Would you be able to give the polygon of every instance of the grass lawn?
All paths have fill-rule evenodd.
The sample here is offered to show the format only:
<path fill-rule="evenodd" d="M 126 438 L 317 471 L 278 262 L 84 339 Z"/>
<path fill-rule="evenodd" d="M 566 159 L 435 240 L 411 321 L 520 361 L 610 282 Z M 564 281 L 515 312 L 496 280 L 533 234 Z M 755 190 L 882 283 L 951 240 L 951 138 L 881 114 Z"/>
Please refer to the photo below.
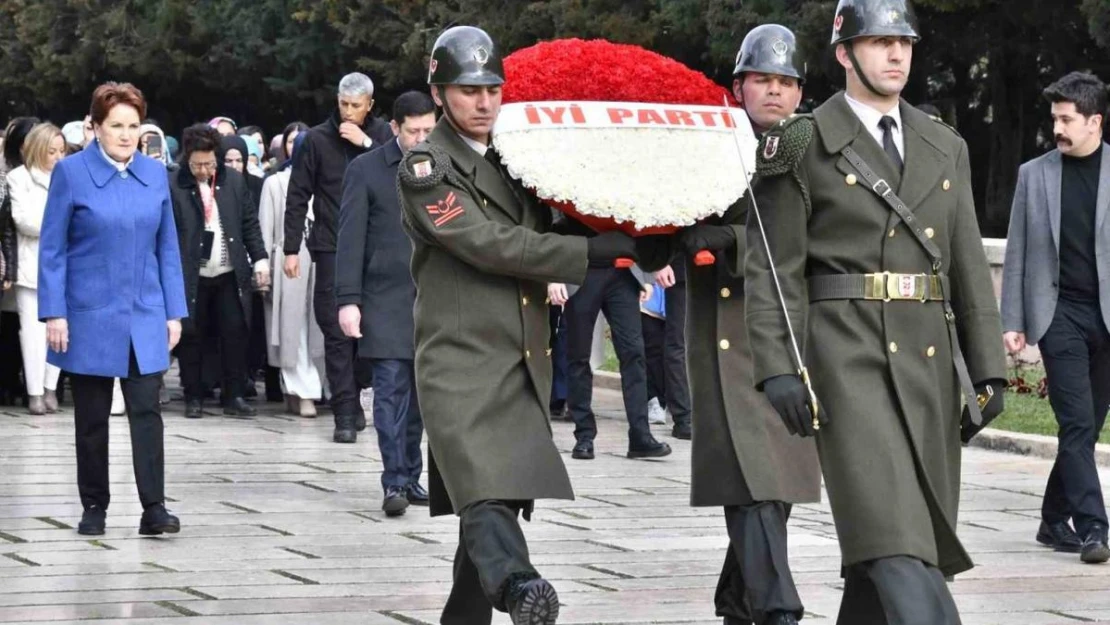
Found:
<path fill-rule="evenodd" d="M 1018 394 L 1008 390 L 1005 396 L 1005 408 L 1003 414 L 991 424 L 991 427 L 1003 430 L 1056 437 L 1058 428 L 1054 415 L 1048 400 L 1039 398 L 1036 394 Z M 1023 374 L 1028 384 L 1035 389 L 1039 387 L 1040 381 L 1044 376 L 1043 368 L 1039 366 L 1028 366 L 1023 368 Z M 1110 443 L 1110 428 L 1104 427 L 1101 433 L 1099 443 Z"/>

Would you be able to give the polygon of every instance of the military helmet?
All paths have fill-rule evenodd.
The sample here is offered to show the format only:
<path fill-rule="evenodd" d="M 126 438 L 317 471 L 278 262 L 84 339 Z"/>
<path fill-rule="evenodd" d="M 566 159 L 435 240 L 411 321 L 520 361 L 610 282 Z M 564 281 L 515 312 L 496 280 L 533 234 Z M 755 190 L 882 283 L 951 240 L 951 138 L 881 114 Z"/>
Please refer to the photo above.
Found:
<path fill-rule="evenodd" d="M 503 84 L 505 80 L 502 58 L 491 37 L 482 29 L 469 26 L 457 26 L 444 31 L 436 40 L 432 50 L 427 82 L 431 85 L 453 85 L 494 86 Z"/>
<path fill-rule="evenodd" d="M 733 76 L 739 76 L 744 73 L 753 72 L 793 77 L 804 83 L 806 74 L 806 64 L 798 48 L 794 33 L 786 27 L 776 24 L 765 24 L 752 29 L 745 37 L 737 54 Z"/>
<path fill-rule="evenodd" d="M 921 38 L 918 23 L 911 0 L 839 0 L 835 15 L 831 44 L 834 45 L 860 37 L 877 36 L 910 37 L 915 42 Z"/>

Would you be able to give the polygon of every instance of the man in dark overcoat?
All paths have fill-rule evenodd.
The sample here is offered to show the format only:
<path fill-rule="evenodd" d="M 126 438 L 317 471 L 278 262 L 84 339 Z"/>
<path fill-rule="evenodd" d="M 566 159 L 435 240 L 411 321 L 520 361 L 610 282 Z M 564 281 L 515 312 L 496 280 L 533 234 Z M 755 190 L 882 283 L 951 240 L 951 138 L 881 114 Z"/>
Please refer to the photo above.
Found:
<path fill-rule="evenodd" d="M 413 308 L 416 290 L 409 268 L 413 245 L 403 230 L 396 182 L 398 168 L 404 153 L 426 138 L 436 124 L 435 105 L 428 93 L 409 91 L 394 101 L 392 127 L 398 138 L 353 160 L 344 178 L 337 239 L 336 266 L 336 299 L 340 325 L 345 335 L 359 340 L 358 357 L 369 364 L 374 383 L 373 419 L 382 465 L 383 511 L 389 516 L 401 516 L 409 504 L 428 505 L 427 491 L 418 483 L 422 470 L 421 440 L 423 429 L 415 383 L 413 323 Z"/>
<path fill-rule="evenodd" d="M 574 497 L 566 470 L 554 444 L 547 414 L 552 366 L 545 352 L 549 342 L 546 284 L 552 282 L 581 283 L 588 266 L 610 266 L 618 257 L 638 258 L 637 245 L 629 236 L 616 232 L 585 238 L 551 233 L 552 215 L 509 175 L 490 142 L 490 133 L 499 112 L 504 75 L 500 56 L 490 36 L 478 28 L 459 26 L 445 31 L 436 41 L 431 55 L 429 83 L 444 115 L 428 139 L 404 156 L 398 174 L 404 226 L 413 241 L 412 274 L 417 287 L 415 322 L 417 386 L 429 444 L 429 480 L 432 515 L 456 513 L 460 520 L 459 546 L 455 556 L 454 583 L 440 622 L 445 625 L 489 625 L 493 609 L 508 612 L 515 624 L 544 625 L 556 622 L 559 604 L 554 588 L 532 566 L 517 515 L 530 516 L 535 499 Z"/>
<path fill-rule="evenodd" d="M 746 313 L 757 382 L 790 430 L 815 437 L 842 553 L 846 585 L 838 622 L 842 625 L 866 623 L 958 625 L 960 618 L 944 579 L 973 566 L 956 533 L 960 485 L 961 442 L 1001 411 L 1005 369 L 999 314 L 973 204 L 968 148 L 956 131 L 901 100 L 919 30 L 909 0 L 841 0 L 835 15 L 832 41 L 848 86 L 809 115 L 788 119 L 764 135 L 758 155 L 755 192 L 760 218 L 747 220 Z M 808 373 L 816 399 L 807 388 Z"/>
<path fill-rule="evenodd" d="M 782 625 L 796 623 L 804 610 L 787 561 L 787 521 L 792 504 L 820 501 L 820 477 L 814 441 L 792 435 L 763 395 L 754 388 L 752 359 L 744 318 L 745 293 L 742 267 L 746 248 L 744 234 L 749 198 L 743 198 L 720 219 L 709 220 L 687 230 L 680 237 L 689 256 L 705 248 L 715 252 L 717 263 L 702 268 L 687 259 L 689 369 L 694 406 L 693 419 L 691 504 L 695 506 L 723 506 L 730 542 L 716 593 L 716 610 L 727 625 L 747 623 Z M 793 112 L 801 101 L 806 68 L 793 33 L 781 25 L 769 24 L 755 28 L 744 38 L 735 63 L 733 91 L 759 136 Z"/>

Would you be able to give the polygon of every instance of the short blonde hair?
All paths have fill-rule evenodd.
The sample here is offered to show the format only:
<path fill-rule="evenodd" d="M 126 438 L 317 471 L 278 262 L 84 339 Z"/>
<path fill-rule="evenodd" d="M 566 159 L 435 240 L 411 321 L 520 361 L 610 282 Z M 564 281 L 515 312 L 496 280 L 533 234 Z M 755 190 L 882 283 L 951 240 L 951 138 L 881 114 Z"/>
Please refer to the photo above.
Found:
<path fill-rule="evenodd" d="M 21 150 L 25 166 L 29 169 L 34 169 L 46 170 L 45 164 L 47 161 L 50 144 L 55 137 L 63 137 L 63 151 L 64 149 L 64 137 L 60 129 L 52 123 L 46 122 L 34 126 L 27 136 Z"/>

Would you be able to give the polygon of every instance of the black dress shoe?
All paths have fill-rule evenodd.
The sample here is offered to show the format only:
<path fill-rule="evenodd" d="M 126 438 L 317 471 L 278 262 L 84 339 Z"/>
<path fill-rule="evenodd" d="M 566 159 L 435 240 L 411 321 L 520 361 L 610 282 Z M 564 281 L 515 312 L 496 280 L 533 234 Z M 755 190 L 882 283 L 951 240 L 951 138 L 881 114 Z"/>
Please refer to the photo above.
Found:
<path fill-rule="evenodd" d="M 356 418 L 354 415 L 335 415 L 335 429 L 333 435 L 333 442 L 349 444 L 357 442 L 357 431 L 355 426 Z"/>
<path fill-rule="evenodd" d="M 692 440 L 692 428 L 690 422 L 681 422 L 674 425 L 672 429 L 672 437 L 682 440 Z"/>
<path fill-rule="evenodd" d="M 78 534 L 83 535 L 94 536 L 103 535 L 105 531 L 106 510 L 95 506 L 84 510 L 82 517 L 77 529 Z"/>
<path fill-rule="evenodd" d="M 762 625 L 798 625 L 798 621 L 794 614 L 787 612 L 771 612 L 763 622 Z"/>
<path fill-rule="evenodd" d="M 155 504 L 144 510 L 140 521 L 139 532 L 140 535 L 160 535 L 166 533 L 174 534 L 180 532 L 180 522 L 178 518 L 167 511 L 163 504 Z"/>
<path fill-rule="evenodd" d="M 1050 547 L 1059 552 L 1074 553 L 1080 553 L 1083 542 L 1067 521 L 1049 524 L 1042 520 L 1036 536 L 1037 543 Z"/>
<path fill-rule="evenodd" d="M 1094 524 L 1088 532 L 1081 549 L 1081 561 L 1085 563 L 1094 564 L 1099 564 L 1107 562 L 1110 558 L 1110 546 L 1108 546 L 1108 532 L 1107 527 L 1100 524 Z"/>
<path fill-rule="evenodd" d="M 594 459 L 594 447 L 592 441 L 582 440 L 577 442 L 572 451 L 572 458 L 583 460 L 590 460 Z"/>
<path fill-rule="evenodd" d="M 429 506 L 429 494 L 417 481 L 408 485 L 405 493 L 408 500 L 412 505 L 423 506 Z"/>
<path fill-rule="evenodd" d="M 725 616 L 723 620 L 723 625 L 753 625 L 753 622 L 750 620 L 742 620 L 738 618 L 729 616 Z"/>
<path fill-rule="evenodd" d="M 394 486 L 390 486 L 386 488 L 383 500 L 382 509 L 385 513 L 387 517 L 395 517 L 403 515 L 410 503 L 406 496 L 405 489 L 401 487 Z"/>
<path fill-rule="evenodd" d="M 223 414 L 227 416 L 240 417 L 254 417 L 257 413 L 256 409 L 251 406 L 241 397 L 234 397 L 224 403 L 223 410 Z"/>
<path fill-rule="evenodd" d="M 637 446 L 630 446 L 627 457 L 631 459 L 646 458 L 654 458 L 663 457 L 671 454 L 673 449 L 666 443 L 657 441 L 653 438 Z"/>
<path fill-rule="evenodd" d="M 509 590 L 506 605 L 512 621 L 513 625 L 555 625 L 560 607 L 558 597 L 554 589 L 549 582 L 541 578 L 535 578 L 515 585 Z"/>
<path fill-rule="evenodd" d="M 367 426 L 367 422 L 366 420 L 365 413 L 360 410 L 355 416 L 354 425 L 355 430 L 359 432 L 364 431 Z"/>
<path fill-rule="evenodd" d="M 201 400 L 193 399 L 186 399 L 185 417 L 191 419 L 200 419 L 203 415 L 202 404 Z"/>

